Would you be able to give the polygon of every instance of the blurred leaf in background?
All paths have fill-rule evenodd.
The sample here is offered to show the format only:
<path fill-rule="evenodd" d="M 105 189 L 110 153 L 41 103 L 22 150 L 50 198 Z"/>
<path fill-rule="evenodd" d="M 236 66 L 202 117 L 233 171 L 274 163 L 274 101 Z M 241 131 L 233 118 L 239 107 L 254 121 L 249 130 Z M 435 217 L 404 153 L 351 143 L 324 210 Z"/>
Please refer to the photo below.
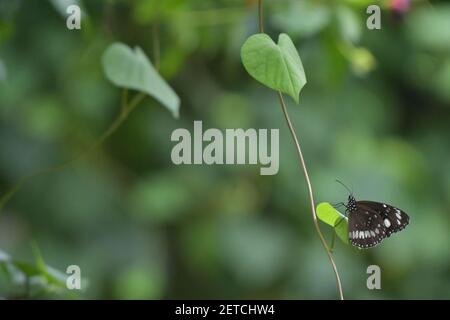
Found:
<path fill-rule="evenodd" d="M 63 296 L 67 298 L 73 298 L 77 297 L 66 288 L 66 283 L 67 275 L 64 273 L 49 266 L 47 266 L 40 256 L 36 256 L 36 264 L 30 264 L 12 259 L 9 255 L 0 250 L 0 279 L 2 279 L 0 286 L 3 298 L 17 298 L 28 299 L 35 298 L 39 299 L 53 297 Z"/>
<path fill-rule="evenodd" d="M 146 93 L 154 97 L 159 101 L 170 110 L 176 119 L 179 114 L 179 106 L 180 102 L 179 98 L 166 82 L 162 79 L 144 53 L 141 48 L 137 47 L 133 50 L 122 43 L 115 43 L 110 45 L 103 55 L 102 60 L 104 71 L 108 79 L 117 86 L 137 90 Z"/>

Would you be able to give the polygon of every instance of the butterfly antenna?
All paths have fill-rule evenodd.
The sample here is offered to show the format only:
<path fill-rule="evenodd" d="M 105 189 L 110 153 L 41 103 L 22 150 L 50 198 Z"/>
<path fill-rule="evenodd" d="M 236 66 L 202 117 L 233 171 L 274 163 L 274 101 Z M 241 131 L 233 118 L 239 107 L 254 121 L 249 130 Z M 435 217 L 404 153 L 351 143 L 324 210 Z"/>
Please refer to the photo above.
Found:
<path fill-rule="evenodd" d="M 349 191 L 350 195 L 353 195 L 353 191 L 348 188 L 344 183 L 337 179 L 336 178 L 336 182 L 337 182 L 346 188 L 347 191 Z"/>

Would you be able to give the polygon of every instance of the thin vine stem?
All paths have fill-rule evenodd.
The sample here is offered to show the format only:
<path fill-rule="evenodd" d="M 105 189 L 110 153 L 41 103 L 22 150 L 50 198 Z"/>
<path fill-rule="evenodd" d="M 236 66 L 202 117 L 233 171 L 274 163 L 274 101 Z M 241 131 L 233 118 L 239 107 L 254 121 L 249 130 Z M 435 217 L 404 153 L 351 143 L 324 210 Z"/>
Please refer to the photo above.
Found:
<path fill-rule="evenodd" d="M 258 0 L 258 17 L 259 27 L 258 25 L 259 31 L 260 33 L 264 33 L 264 25 L 263 18 L 264 20 L 263 9 L 263 2 L 262 0 Z"/>
<path fill-rule="evenodd" d="M 326 252 L 334 273 L 336 280 L 340 299 L 344 301 L 343 291 L 340 278 L 335 261 L 334 261 L 332 253 L 326 242 L 325 238 L 322 233 L 319 226 L 315 209 L 315 204 L 313 191 L 312 186 L 309 175 L 303 155 L 301 147 L 295 130 L 290 119 L 282 93 L 279 91 L 277 92 L 279 99 L 281 108 L 283 113 L 292 137 L 293 141 L 295 145 L 300 165 L 303 171 L 308 191 L 313 221 L 316 231 L 324 248 Z M 263 20 L 263 0 L 258 0 L 259 30 L 260 33 L 264 33 Z"/>
<path fill-rule="evenodd" d="M 62 169 L 71 165 L 88 155 L 102 144 L 120 127 L 130 114 L 142 100 L 146 95 L 142 93 L 137 94 L 128 104 L 127 95 L 128 95 L 127 90 L 124 90 L 122 101 L 121 109 L 119 114 L 113 122 L 101 136 L 85 151 L 71 159 L 60 164 L 46 168 L 38 170 L 17 180 L 6 192 L 0 199 L 0 210 L 4 207 L 7 202 L 21 189 L 26 182 L 38 176 L 44 175 Z"/>
<path fill-rule="evenodd" d="M 129 104 L 128 101 L 128 90 L 124 88 L 121 103 L 120 113 L 107 129 L 103 133 L 86 151 L 71 159 L 61 164 L 36 171 L 20 178 L 6 191 L 4 195 L 0 197 L 0 214 L 2 209 L 6 204 L 22 187 L 25 183 L 33 178 L 55 171 L 65 168 L 80 160 L 84 157 L 88 155 L 106 141 L 123 123 L 127 119 L 129 115 L 145 97 L 145 93 L 137 93 Z M 153 31 L 153 46 L 154 44 L 153 52 L 156 70 L 159 70 L 160 58 L 159 27 L 159 21 L 157 21 L 154 26 Z"/>
<path fill-rule="evenodd" d="M 318 223 L 317 216 L 315 209 L 315 204 L 312 186 L 309 176 L 305 161 L 303 155 L 300 144 L 297 137 L 295 130 L 291 122 L 284 100 L 283 96 L 280 91 L 278 93 L 281 107 L 290 131 L 296 148 L 298 157 L 304 174 L 308 190 L 312 215 L 315 228 L 324 248 L 325 248 L 328 257 L 333 269 L 336 278 L 340 299 L 342 300 L 344 299 L 342 287 L 340 277 L 331 250 L 328 246 L 324 236 L 321 231 Z"/>

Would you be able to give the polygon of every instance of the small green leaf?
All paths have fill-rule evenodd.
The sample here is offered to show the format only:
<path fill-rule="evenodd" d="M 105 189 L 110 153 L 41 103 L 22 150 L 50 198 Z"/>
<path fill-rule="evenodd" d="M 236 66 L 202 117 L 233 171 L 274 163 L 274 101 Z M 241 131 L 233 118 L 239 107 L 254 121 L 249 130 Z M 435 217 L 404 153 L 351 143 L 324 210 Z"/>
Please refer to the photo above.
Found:
<path fill-rule="evenodd" d="M 280 34 L 278 40 L 278 45 L 267 34 L 257 34 L 251 36 L 246 40 L 241 49 L 241 57 L 244 67 L 251 76 L 271 89 L 277 90 L 290 95 L 298 104 L 299 101 L 299 93 L 307 81 L 303 66 L 298 52 L 289 36 L 285 34 Z"/>
<path fill-rule="evenodd" d="M 320 220 L 334 228 L 335 232 L 342 241 L 347 244 L 349 243 L 348 236 L 348 219 L 327 202 L 322 202 L 317 206 L 316 211 L 317 215 Z"/>
<path fill-rule="evenodd" d="M 36 267 L 40 274 L 40 275 L 44 277 L 49 284 L 54 285 L 65 288 L 65 283 L 67 275 L 51 267 L 47 266 L 42 256 L 39 248 L 33 240 L 32 244 L 32 248 L 36 263 Z"/>
<path fill-rule="evenodd" d="M 33 253 L 35 258 L 37 268 L 38 268 L 41 273 L 45 274 L 47 271 L 45 262 L 42 256 L 39 248 L 36 242 L 33 241 L 31 244 Z"/>
<path fill-rule="evenodd" d="M 102 62 L 105 75 L 114 85 L 125 88 L 141 91 L 153 97 L 163 105 L 177 118 L 179 114 L 179 110 L 180 100 L 178 96 L 159 74 L 153 66 L 141 48 L 137 47 L 133 50 L 123 43 L 114 43 L 107 48 L 102 58 Z"/>
<path fill-rule="evenodd" d="M 29 281 L 30 287 L 29 295 L 37 298 L 46 297 L 53 294 L 60 295 L 69 298 L 77 298 L 77 295 L 70 293 L 67 289 L 66 284 L 67 274 L 63 272 L 46 265 L 39 252 L 39 250 L 35 244 L 33 244 L 33 250 L 35 254 L 36 264 L 32 264 L 15 260 L 9 257 L 9 255 L 0 250 L 0 275 L 7 279 L 9 283 L 8 285 L 13 287 L 18 286 L 20 287 L 24 285 L 25 281 Z"/>

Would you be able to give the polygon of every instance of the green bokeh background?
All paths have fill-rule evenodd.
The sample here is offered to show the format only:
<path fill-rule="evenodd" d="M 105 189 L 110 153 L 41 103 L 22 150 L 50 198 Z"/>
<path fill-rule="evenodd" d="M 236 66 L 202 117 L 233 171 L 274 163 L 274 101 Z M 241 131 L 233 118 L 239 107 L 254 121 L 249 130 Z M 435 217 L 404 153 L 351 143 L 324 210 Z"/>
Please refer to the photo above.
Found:
<path fill-rule="evenodd" d="M 41 168 L 57 164 L 85 150 L 108 127 L 119 111 L 121 90 L 110 84 L 102 73 L 101 56 L 107 46 L 116 41 L 140 46 L 153 61 L 155 57 L 155 33 L 159 37 L 160 73 L 181 97 L 180 119 L 176 119 L 153 99 L 147 97 L 117 132 L 89 156 L 67 168 L 30 180 L 4 207 L 0 215 L 0 249 L 17 259 L 33 263 L 32 242 L 37 244 L 46 263 L 63 272 L 69 264 L 79 265 L 88 284 L 78 298 L 151 299 L 173 298 L 298 299 L 337 299 L 334 275 L 313 227 L 304 180 L 275 93 L 250 78 L 240 62 L 240 45 L 258 29 L 256 0 L 200 0 L 80 1 L 85 11 L 80 32 L 66 29 L 65 5 L 74 1 L 0 0 L 0 88 L 0 193 L 22 176 Z M 305 154 L 317 201 L 344 202 L 348 193 L 333 181 L 338 178 L 353 186 L 356 198 L 383 201 L 404 209 L 412 219 L 408 228 L 372 250 L 362 251 L 338 242 L 334 253 L 347 299 L 450 299 L 450 5 L 445 1 L 412 1 L 411 9 L 404 15 L 396 14 L 387 1 L 382 3 L 382 29 L 370 31 L 365 27 L 367 5 L 378 1 L 353 0 L 339 1 L 282 0 L 265 2 L 265 31 L 275 39 L 281 31 L 290 35 L 299 50 L 308 80 L 297 106 L 289 98 L 288 108 Z M 172 130 L 182 127 L 192 130 L 194 120 L 202 120 L 204 128 L 280 128 L 280 170 L 276 176 L 259 176 L 259 166 L 175 166 L 170 160 Z M 382 290 L 368 290 L 366 268 L 373 263 L 382 267 Z M 24 289 L 22 282 L 10 283 L 0 276 L 0 297 L 20 296 Z M 329 240 L 333 231 L 324 224 L 320 226 Z M 40 297 L 56 297 L 44 291 Z"/>

